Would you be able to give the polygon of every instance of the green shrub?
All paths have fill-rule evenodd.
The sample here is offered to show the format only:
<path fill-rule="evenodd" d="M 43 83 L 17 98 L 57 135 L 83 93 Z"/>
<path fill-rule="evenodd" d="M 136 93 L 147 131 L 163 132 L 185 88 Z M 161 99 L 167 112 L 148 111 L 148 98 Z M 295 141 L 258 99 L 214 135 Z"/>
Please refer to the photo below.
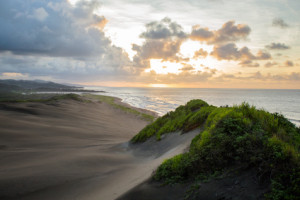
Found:
<path fill-rule="evenodd" d="M 201 100 L 191 100 L 184 106 L 180 106 L 174 111 L 172 111 L 163 116 L 159 118 L 151 124 L 142 129 L 137 135 L 133 137 L 131 141 L 135 143 L 139 142 L 143 142 L 155 135 L 157 140 L 160 140 L 162 135 L 168 133 L 173 132 L 179 130 L 183 130 L 183 132 L 191 130 L 200 126 L 205 121 L 208 114 L 212 111 L 214 107 L 208 105 L 205 101 Z"/>
<path fill-rule="evenodd" d="M 297 199 L 300 195 L 300 167 L 299 160 L 300 130 L 293 124 L 281 115 L 269 113 L 263 110 L 259 110 L 249 104 L 244 103 L 238 106 L 218 108 L 193 102 L 185 106 L 181 106 L 169 115 L 175 117 L 166 117 L 163 119 L 169 119 L 161 124 L 163 129 L 156 125 L 153 135 L 159 130 L 161 134 L 167 131 L 181 130 L 188 131 L 204 123 L 204 130 L 192 140 L 189 152 L 174 157 L 164 162 L 157 170 L 154 178 L 169 183 L 196 180 L 195 177 L 206 177 L 217 172 L 223 171 L 233 166 L 240 164 L 255 168 L 258 174 L 259 179 L 270 183 L 270 192 L 266 195 L 266 199 Z M 172 122 L 179 120 L 178 126 Z M 190 105 L 196 105 L 197 109 Z M 155 127 L 152 124 L 148 127 Z M 178 112 L 183 113 L 178 115 Z"/>

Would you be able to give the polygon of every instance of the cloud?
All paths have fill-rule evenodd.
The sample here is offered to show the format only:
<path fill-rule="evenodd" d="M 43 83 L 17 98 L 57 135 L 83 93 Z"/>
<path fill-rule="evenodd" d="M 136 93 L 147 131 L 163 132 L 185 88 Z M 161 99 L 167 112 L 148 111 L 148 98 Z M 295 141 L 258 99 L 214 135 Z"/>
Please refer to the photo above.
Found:
<path fill-rule="evenodd" d="M 147 59 L 163 59 L 164 61 L 169 60 L 176 60 L 178 59 L 176 54 L 179 52 L 182 41 L 180 40 L 153 40 L 145 42 L 142 46 L 139 46 L 135 44 L 133 46 L 133 50 L 137 51 L 140 58 Z"/>
<path fill-rule="evenodd" d="M 180 52 L 180 47 L 183 41 L 187 39 L 186 35 L 183 31 L 182 27 L 180 25 L 168 18 L 165 18 L 160 21 L 156 21 L 146 24 L 146 31 L 141 34 L 140 37 L 146 39 L 142 45 L 133 44 L 132 49 L 137 52 L 133 59 L 136 67 L 142 68 L 146 68 L 150 66 L 150 59 L 162 59 L 162 61 L 169 61 L 174 62 L 187 61 L 188 59 L 181 56 L 179 52 Z"/>
<path fill-rule="evenodd" d="M 271 43 L 270 45 L 266 45 L 266 48 L 272 50 L 286 50 L 291 48 L 283 43 Z"/>
<path fill-rule="evenodd" d="M 272 22 L 272 24 L 274 27 L 278 27 L 284 29 L 284 28 L 288 28 L 289 26 L 283 19 L 279 18 L 274 18 Z"/>
<path fill-rule="evenodd" d="M 295 64 L 291 61 L 287 60 L 284 64 L 285 67 L 293 67 L 294 65 Z"/>
<path fill-rule="evenodd" d="M 257 54 L 254 58 L 256 60 L 267 60 L 272 58 L 270 53 L 269 53 L 265 51 L 259 50 Z"/>
<path fill-rule="evenodd" d="M 267 52 L 259 51 L 257 54 L 257 55 L 252 54 L 249 48 L 248 47 L 244 47 L 240 49 L 239 50 L 235 43 L 227 43 L 229 44 L 221 45 L 215 45 L 213 50 L 210 55 L 214 57 L 219 60 L 237 60 L 248 61 L 249 63 L 249 60 L 266 60 L 271 59 L 271 55 Z"/>
<path fill-rule="evenodd" d="M 187 36 L 183 29 L 180 25 L 175 22 L 171 22 L 173 21 L 169 18 L 167 17 L 160 21 L 156 21 L 146 24 L 146 31 L 141 34 L 140 36 L 141 38 L 152 39 L 165 39 L 173 37 L 182 38 L 186 38 Z"/>
<path fill-rule="evenodd" d="M 290 74 L 288 80 L 299 81 L 300 81 L 300 73 L 298 73 L 294 72 Z"/>
<path fill-rule="evenodd" d="M 29 75 L 20 73 L 12 72 L 3 72 L 1 76 L 0 77 L 4 79 L 9 79 L 13 78 L 14 79 L 27 78 L 28 76 Z"/>
<path fill-rule="evenodd" d="M 42 22 L 43 21 L 49 16 L 49 15 L 44 8 L 40 7 L 42 8 L 38 8 L 33 11 L 33 15 L 29 15 L 29 17 L 31 17 L 37 20 Z"/>
<path fill-rule="evenodd" d="M 95 0 L 86 1 L 82 0 L 78 1 L 76 5 L 72 5 L 66 0 L 38 1 L 28 1 L 16 0 L 14 1 L 0 1 L 0 23 L 1 27 L 0 38 L 0 73 L 17 73 L 26 74 L 30 77 L 51 77 L 55 80 L 71 81 L 90 80 L 109 80 L 121 77 L 124 79 L 132 76 L 138 73 L 134 68 L 126 52 L 121 48 L 114 46 L 111 42 L 109 38 L 105 36 L 103 29 L 107 21 L 104 17 L 95 14 L 95 10 L 100 6 L 99 2 Z"/>
<path fill-rule="evenodd" d="M 208 52 L 201 48 L 199 50 L 194 52 L 194 56 L 193 57 L 194 59 L 201 58 L 206 58 L 208 54 Z"/>
<path fill-rule="evenodd" d="M 246 60 L 241 62 L 238 64 L 244 67 L 249 67 L 253 68 L 261 66 L 257 63 L 253 63 L 252 60 Z"/>
<path fill-rule="evenodd" d="M 182 71 L 194 71 L 195 69 L 192 65 L 184 63 L 182 63 L 183 67 L 179 70 Z"/>
<path fill-rule="evenodd" d="M 197 26 L 193 26 L 192 31 L 190 35 L 190 38 L 193 40 L 201 41 L 205 41 L 212 40 L 214 37 L 214 32 L 209 30 L 208 28 L 203 28 L 199 26 L 201 25 L 195 25 Z"/>
<path fill-rule="evenodd" d="M 294 81 L 300 81 L 300 73 L 296 72 L 289 73 L 285 74 L 263 74 L 259 71 L 256 72 L 244 75 L 242 74 L 228 74 L 224 73 L 218 76 L 211 80 L 227 81 L 232 80 L 238 81 L 240 83 L 244 83 L 240 81 L 246 81 L 246 83 L 250 83 L 248 82 L 249 80 L 254 81 L 263 81 L 264 84 L 270 83 L 271 80 L 271 82 L 275 82 L 277 83 L 283 81 L 289 81 L 287 82 Z"/>
<path fill-rule="evenodd" d="M 15 54 L 27 55 L 30 54 L 38 55 L 38 54 L 55 57 L 91 57 L 100 56 L 104 54 L 112 48 L 111 41 L 105 36 L 103 31 L 98 27 L 108 22 L 103 16 L 96 15 L 94 12 L 100 5 L 97 0 L 85 1 L 82 0 L 73 6 L 69 4 L 67 0 L 54 0 L 50 2 L 46 1 L 30 2 L 19 0 L 13 1 L 0 1 L 0 23 L 1 27 L 0 40 L 0 51 L 9 51 Z"/>
<path fill-rule="evenodd" d="M 215 74 L 215 71 L 201 71 L 185 70 L 181 70 L 180 73 L 176 74 L 172 73 L 168 74 L 158 74 L 153 71 L 149 74 L 142 76 L 137 77 L 136 81 L 143 81 L 144 83 L 159 84 L 187 84 L 191 83 L 193 84 L 198 83 L 202 83 L 211 80 Z"/>
<path fill-rule="evenodd" d="M 264 65 L 267 69 L 268 68 L 278 65 L 278 63 L 276 62 L 268 62 Z"/>
<path fill-rule="evenodd" d="M 266 81 L 267 80 L 280 81 L 300 81 L 300 73 L 296 72 L 293 72 L 289 74 L 283 74 L 285 75 L 279 74 L 270 75 L 270 74 L 264 77 Z"/>
<path fill-rule="evenodd" d="M 242 24 L 237 24 L 236 26 L 234 21 L 228 21 L 219 29 L 215 31 L 210 30 L 207 28 L 203 28 L 199 25 L 193 26 L 190 36 L 191 39 L 203 42 L 207 42 L 209 44 L 213 44 L 229 42 L 238 41 L 247 38 L 251 31 L 250 27 L 248 25 Z"/>
<path fill-rule="evenodd" d="M 83 59 L 71 59 L 67 57 L 58 57 L 53 60 L 53 57 L 37 55 L 16 55 L 9 52 L 0 53 L 0 73 L 7 73 L 5 72 L 27 74 L 29 78 L 37 79 L 35 78 L 39 77 L 42 79 L 51 77 L 51 79 L 65 82 L 77 80 L 75 81 L 110 80 L 117 78 L 128 76 L 128 77 L 132 76 L 136 73 L 132 68 L 127 56 L 122 49 L 114 48 L 113 51 L 107 53 L 99 58 L 91 58 L 87 60 Z"/>

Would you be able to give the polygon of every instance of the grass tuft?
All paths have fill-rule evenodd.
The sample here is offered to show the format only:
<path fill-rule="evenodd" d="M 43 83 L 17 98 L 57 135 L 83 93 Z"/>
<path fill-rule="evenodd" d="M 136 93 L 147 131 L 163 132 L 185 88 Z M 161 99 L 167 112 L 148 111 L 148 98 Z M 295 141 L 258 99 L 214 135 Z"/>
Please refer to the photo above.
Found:
<path fill-rule="evenodd" d="M 130 113 L 140 117 L 145 120 L 151 122 L 155 121 L 154 120 L 154 116 L 144 113 L 138 111 L 132 108 L 116 103 L 115 98 L 113 97 L 101 95 L 99 95 L 85 94 L 84 97 L 86 97 L 98 100 L 98 101 L 107 103 L 108 104 L 127 113 Z"/>
<path fill-rule="evenodd" d="M 214 109 L 214 107 L 208 105 L 205 101 L 199 100 L 193 100 L 189 102 L 184 106 L 180 106 L 174 111 L 168 113 L 162 117 L 160 117 L 155 121 L 151 124 L 142 129 L 137 135 L 133 137 L 131 141 L 134 143 L 142 142 L 146 141 L 149 137 L 155 136 L 157 140 L 160 140 L 162 135 L 179 130 L 186 132 L 195 128 L 199 127 L 204 121 L 210 111 Z"/>

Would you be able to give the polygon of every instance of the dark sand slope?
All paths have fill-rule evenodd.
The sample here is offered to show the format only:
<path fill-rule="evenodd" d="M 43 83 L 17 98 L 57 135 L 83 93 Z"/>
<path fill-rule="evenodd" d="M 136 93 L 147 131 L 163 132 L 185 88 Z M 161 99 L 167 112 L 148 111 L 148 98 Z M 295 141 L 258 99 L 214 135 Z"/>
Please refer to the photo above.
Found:
<path fill-rule="evenodd" d="M 148 123 L 133 115 L 125 113 L 104 103 L 88 103 L 70 100 L 63 100 L 58 102 L 38 103 L 0 103 L 0 199 L 106 199 L 104 200 L 115 199 L 149 178 L 156 167 L 165 159 L 181 152 L 188 146 L 192 138 L 197 134 L 199 130 L 181 136 L 177 133 L 167 136 L 168 140 L 162 140 L 158 146 L 155 141 L 149 140 L 144 146 L 138 145 L 128 145 L 127 141 Z"/>
<path fill-rule="evenodd" d="M 187 195 L 191 195 L 191 199 L 206 200 L 261 200 L 265 199 L 264 194 L 268 191 L 267 184 L 258 183 L 255 170 L 249 169 L 244 169 L 242 170 L 232 170 L 231 172 L 227 173 L 226 177 L 218 179 L 213 179 L 207 182 L 203 182 L 198 185 L 197 193 L 193 193 L 189 192 L 191 187 L 194 185 L 190 184 L 186 184 L 164 185 L 160 182 L 155 181 L 150 179 L 137 186 L 128 192 L 117 199 L 118 200 L 182 200 L 186 199 Z"/>

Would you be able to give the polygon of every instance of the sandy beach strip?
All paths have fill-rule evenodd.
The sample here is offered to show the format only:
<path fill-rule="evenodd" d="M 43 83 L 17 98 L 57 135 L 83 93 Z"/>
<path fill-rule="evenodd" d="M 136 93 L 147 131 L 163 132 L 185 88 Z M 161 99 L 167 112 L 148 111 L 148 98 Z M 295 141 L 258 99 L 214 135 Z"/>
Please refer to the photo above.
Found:
<path fill-rule="evenodd" d="M 128 142 L 135 134 L 149 123 L 136 115 L 114 107 L 104 102 L 93 101 L 89 102 L 69 100 L 62 100 L 53 102 L 0 103 L 0 199 L 103 199 L 108 200 L 117 198 L 149 178 L 158 165 L 165 159 L 185 150 L 193 136 L 200 131 L 188 134 L 183 137 L 177 133 L 172 136 L 173 140 L 168 139 L 169 143 L 164 143 L 151 149 L 156 142 L 150 140 L 148 144 L 131 146 Z"/>

